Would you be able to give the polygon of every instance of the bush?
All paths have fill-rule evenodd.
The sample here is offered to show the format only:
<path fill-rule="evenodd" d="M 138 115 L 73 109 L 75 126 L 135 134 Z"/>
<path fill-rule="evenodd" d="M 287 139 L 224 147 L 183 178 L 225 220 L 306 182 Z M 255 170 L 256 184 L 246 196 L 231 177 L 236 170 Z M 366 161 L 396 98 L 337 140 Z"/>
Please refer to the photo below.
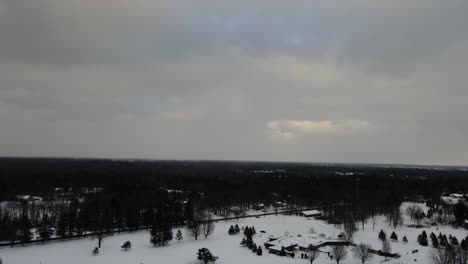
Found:
<path fill-rule="evenodd" d="M 93 255 L 98 255 L 99 253 L 99 248 L 97 247 L 96 246 L 92 252 Z"/>
<path fill-rule="evenodd" d="M 126 241 L 121 247 L 123 249 L 127 251 L 127 250 L 131 249 L 131 243 L 130 241 Z"/>

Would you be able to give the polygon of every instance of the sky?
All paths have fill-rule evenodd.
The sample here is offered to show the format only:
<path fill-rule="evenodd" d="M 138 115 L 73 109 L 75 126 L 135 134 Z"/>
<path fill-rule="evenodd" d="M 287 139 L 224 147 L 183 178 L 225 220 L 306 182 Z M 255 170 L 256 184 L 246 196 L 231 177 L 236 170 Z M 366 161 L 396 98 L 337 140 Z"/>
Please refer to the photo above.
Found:
<path fill-rule="evenodd" d="M 0 156 L 80 157 L 213 160 L 241 160 L 468 165 L 468 1 L 464 0 L 345 0 L 230 0 L 130 0 L 0 0 Z"/>

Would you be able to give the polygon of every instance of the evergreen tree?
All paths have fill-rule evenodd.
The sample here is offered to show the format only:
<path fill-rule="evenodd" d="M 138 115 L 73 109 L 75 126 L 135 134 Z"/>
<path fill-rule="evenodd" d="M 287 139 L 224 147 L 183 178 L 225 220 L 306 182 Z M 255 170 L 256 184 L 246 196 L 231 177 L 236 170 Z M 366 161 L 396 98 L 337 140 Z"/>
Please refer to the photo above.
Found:
<path fill-rule="evenodd" d="M 461 225 L 468 216 L 468 209 L 466 205 L 461 201 L 460 201 L 455 205 L 454 210 L 454 215 L 457 222 L 457 223 Z"/>
<path fill-rule="evenodd" d="M 240 243 L 242 246 L 246 246 L 246 238 L 244 237 Z"/>
<path fill-rule="evenodd" d="M 63 238 L 67 237 L 68 233 L 68 222 L 67 220 L 68 216 L 69 215 L 63 212 L 62 212 L 59 217 L 57 223 L 56 236 L 57 236 L 63 239 Z"/>
<path fill-rule="evenodd" d="M 20 242 L 21 240 L 22 245 L 31 241 L 33 237 L 33 235 L 31 231 L 32 226 L 29 218 L 26 214 L 24 214 L 21 220 L 20 228 L 19 228 L 17 236 L 19 240 Z"/>
<path fill-rule="evenodd" d="M 244 230 L 244 235 L 246 236 L 248 236 L 246 235 L 250 233 L 250 229 L 247 225 Z"/>
<path fill-rule="evenodd" d="M 254 243 L 252 247 L 252 252 L 256 253 L 257 251 L 257 245 Z"/>
<path fill-rule="evenodd" d="M 402 240 L 403 240 L 404 243 L 408 243 L 408 240 L 406 236 L 404 236 Z"/>
<path fill-rule="evenodd" d="M 460 248 L 465 251 L 467 251 L 468 249 L 468 243 L 466 239 L 462 239 L 462 241 L 460 243 Z"/>
<path fill-rule="evenodd" d="M 240 229 L 237 223 L 234 227 L 235 234 L 236 234 L 240 233 Z"/>
<path fill-rule="evenodd" d="M 218 257 L 213 255 L 207 248 L 201 248 L 200 250 L 199 248 L 197 255 L 197 259 L 204 262 L 206 264 L 209 262 L 213 262 L 214 263 L 218 258 Z"/>
<path fill-rule="evenodd" d="M 47 240 L 49 240 L 54 233 L 53 225 L 48 215 L 49 214 L 43 214 L 42 218 L 39 225 L 38 232 L 41 239 L 43 243 Z"/>
<path fill-rule="evenodd" d="M 184 212 L 184 216 L 186 221 L 188 222 L 194 219 L 194 209 L 193 198 L 193 194 L 191 193 L 185 205 Z"/>
<path fill-rule="evenodd" d="M 155 246 L 162 246 L 166 244 L 173 239 L 173 234 L 171 229 L 169 225 L 165 224 L 161 225 L 153 225 L 150 231 L 150 242 Z"/>
<path fill-rule="evenodd" d="M 418 243 L 422 246 L 428 246 L 427 234 L 426 234 L 424 230 L 423 233 L 418 236 Z"/>
<path fill-rule="evenodd" d="M 427 239 L 428 238 L 427 234 L 425 230 L 423 230 L 422 235 L 423 236 Z"/>
<path fill-rule="evenodd" d="M 11 247 L 13 247 L 14 243 L 18 238 L 19 228 L 19 222 L 17 218 L 10 219 L 8 214 L 3 215 L 4 222 L 3 237 L 5 241 L 9 241 L 11 243 Z"/>
<path fill-rule="evenodd" d="M 181 230 L 179 229 L 176 234 L 176 239 L 179 243 L 182 239 L 183 241 L 183 238 Z"/>
<path fill-rule="evenodd" d="M 69 207 L 68 210 L 68 215 L 65 211 L 64 215 L 66 222 L 68 226 L 68 236 L 71 237 L 75 235 L 80 236 L 81 236 L 82 232 L 78 227 L 78 203 L 79 203 L 76 199 L 71 202 Z"/>
<path fill-rule="evenodd" d="M 386 235 L 384 231 L 382 229 L 379 233 L 378 238 L 382 241 L 386 240 Z"/>
<path fill-rule="evenodd" d="M 395 232 L 392 232 L 391 237 L 390 235 L 390 239 L 394 241 L 398 241 L 398 237 Z"/>
<path fill-rule="evenodd" d="M 440 232 L 438 236 L 438 239 L 441 240 L 443 239 L 443 236 L 441 232 Z"/>
<path fill-rule="evenodd" d="M 259 246 L 256 253 L 257 253 L 258 256 L 261 256 L 262 254 L 262 250 L 261 246 Z"/>
<path fill-rule="evenodd" d="M 433 233 L 431 233 L 430 236 L 430 238 L 432 242 L 432 244 L 434 248 L 438 248 L 439 246 L 439 242 L 436 235 Z"/>

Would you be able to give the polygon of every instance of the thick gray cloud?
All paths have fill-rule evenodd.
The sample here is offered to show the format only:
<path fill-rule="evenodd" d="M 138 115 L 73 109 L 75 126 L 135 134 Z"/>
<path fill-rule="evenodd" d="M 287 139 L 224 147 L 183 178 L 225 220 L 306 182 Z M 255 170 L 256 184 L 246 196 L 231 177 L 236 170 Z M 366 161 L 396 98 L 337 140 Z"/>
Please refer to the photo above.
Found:
<path fill-rule="evenodd" d="M 0 156 L 63 156 L 128 158 L 265 160 L 445 164 L 467 164 L 468 150 L 464 148 L 468 126 L 465 115 L 468 110 L 467 68 L 468 64 L 468 2 L 464 0 L 371 1 L 367 0 L 332 1 L 283 1 L 277 0 L 202 1 L 92 0 L 36 0 L 24 1 L 0 0 Z"/>

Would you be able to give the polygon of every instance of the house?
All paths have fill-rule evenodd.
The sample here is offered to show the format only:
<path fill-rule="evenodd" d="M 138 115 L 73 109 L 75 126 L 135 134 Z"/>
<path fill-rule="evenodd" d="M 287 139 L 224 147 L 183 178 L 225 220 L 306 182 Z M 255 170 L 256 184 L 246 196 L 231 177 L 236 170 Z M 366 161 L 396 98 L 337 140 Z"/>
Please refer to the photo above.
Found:
<path fill-rule="evenodd" d="M 16 195 L 16 198 L 21 201 L 30 201 L 28 202 L 42 201 L 42 198 L 38 196 L 26 195 Z"/>
<path fill-rule="evenodd" d="M 321 212 L 317 210 L 309 210 L 307 211 L 303 211 L 300 213 L 302 216 L 309 217 L 314 217 L 321 216 Z"/>
<path fill-rule="evenodd" d="M 266 206 L 262 203 L 257 203 L 259 204 L 255 204 L 251 207 L 255 210 L 263 210 L 265 207 Z"/>
<path fill-rule="evenodd" d="M 302 251 L 306 251 L 310 248 L 319 248 L 327 246 L 340 245 L 349 245 L 350 242 L 340 239 L 322 236 L 314 234 L 300 234 L 296 236 L 290 236 L 279 238 L 272 236 L 269 237 L 269 241 L 264 244 L 265 248 L 270 250 L 271 253 L 278 254 L 282 251 L 286 250 L 287 252 Z"/>

